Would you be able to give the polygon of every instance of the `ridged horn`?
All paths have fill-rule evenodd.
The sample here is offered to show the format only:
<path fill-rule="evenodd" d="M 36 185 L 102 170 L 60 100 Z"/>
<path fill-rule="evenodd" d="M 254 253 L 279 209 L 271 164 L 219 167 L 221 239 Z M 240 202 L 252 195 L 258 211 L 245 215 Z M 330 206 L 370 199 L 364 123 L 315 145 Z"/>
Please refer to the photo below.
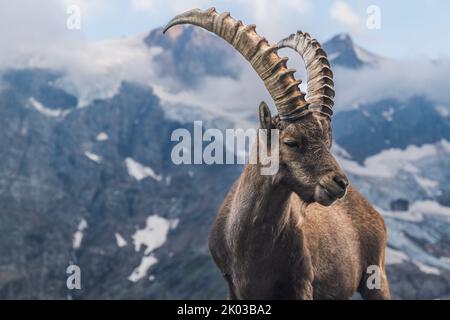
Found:
<path fill-rule="evenodd" d="M 321 112 L 331 117 L 334 103 L 333 99 L 335 94 L 334 89 L 333 74 L 326 53 L 319 44 L 316 39 L 311 38 L 310 34 L 297 31 L 297 34 L 292 34 L 278 43 L 278 48 L 283 48 L 287 47 L 295 50 L 303 58 L 307 73 L 307 91 L 306 100 L 312 110 Z"/>
<path fill-rule="evenodd" d="M 305 94 L 301 92 L 298 86 L 301 82 L 296 80 L 293 75 L 295 71 L 286 67 L 287 58 L 280 58 L 277 52 L 277 46 L 270 46 L 267 40 L 256 33 L 254 24 L 245 26 L 242 22 L 232 18 L 228 12 L 218 14 L 214 7 L 204 11 L 198 9 L 194 9 L 178 15 L 171 20 L 164 29 L 164 33 L 173 26 L 183 24 L 190 24 L 198 26 L 214 33 L 228 42 L 248 61 L 263 81 L 269 93 L 273 99 L 276 107 L 280 115 L 289 113 L 300 108 L 307 111 L 307 104 L 305 100 Z"/>

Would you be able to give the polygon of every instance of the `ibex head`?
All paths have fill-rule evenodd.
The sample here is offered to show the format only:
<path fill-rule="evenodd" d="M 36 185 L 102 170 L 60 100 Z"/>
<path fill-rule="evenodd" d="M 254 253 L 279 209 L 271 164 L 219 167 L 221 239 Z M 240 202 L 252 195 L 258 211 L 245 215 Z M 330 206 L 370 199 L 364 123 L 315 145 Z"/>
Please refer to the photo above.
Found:
<path fill-rule="evenodd" d="M 330 121 L 326 116 L 310 112 L 293 122 L 280 121 L 278 116 L 271 119 L 270 111 L 265 103 L 261 103 L 260 110 L 261 129 L 279 129 L 279 169 L 274 179 L 299 195 L 304 202 L 317 202 L 325 206 L 330 205 L 336 200 L 344 196 L 348 185 L 348 180 L 331 153 L 332 135 Z"/>
<path fill-rule="evenodd" d="M 270 46 L 267 41 L 256 33 L 254 25 L 244 26 L 241 21 L 236 20 L 227 12 L 219 14 L 212 8 L 206 11 L 195 9 L 179 15 L 169 22 L 164 31 L 177 24 L 193 24 L 209 30 L 227 41 L 246 58 L 263 81 L 274 102 L 279 114 L 273 118 L 266 104 L 262 102 L 259 111 L 261 129 L 279 129 L 280 168 L 274 179 L 296 193 L 306 202 L 317 202 L 323 205 L 329 205 L 345 195 L 348 181 L 330 151 L 332 141 L 331 120 L 334 92 L 332 74 L 326 54 L 315 39 L 311 39 L 307 33 L 298 32 L 283 40 L 276 46 Z M 288 59 L 278 57 L 277 50 L 283 47 L 289 47 L 297 51 L 304 60 L 308 77 L 308 93 L 307 98 L 299 87 L 300 81 L 294 78 L 295 69 L 287 69 L 286 63 Z"/>

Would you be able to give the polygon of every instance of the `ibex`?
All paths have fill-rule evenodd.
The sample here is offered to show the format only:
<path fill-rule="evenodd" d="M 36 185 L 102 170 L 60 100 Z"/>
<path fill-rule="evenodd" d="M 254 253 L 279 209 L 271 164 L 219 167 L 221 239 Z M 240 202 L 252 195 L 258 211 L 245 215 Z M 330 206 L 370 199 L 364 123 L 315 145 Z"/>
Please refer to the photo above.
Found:
<path fill-rule="evenodd" d="M 390 295 L 385 270 L 384 254 L 387 238 L 385 225 L 381 216 L 359 192 L 350 185 L 346 176 L 330 152 L 332 141 L 331 121 L 334 93 L 333 75 L 326 54 L 317 41 L 306 33 L 298 32 L 283 40 L 277 45 L 270 46 L 267 40 L 256 33 L 254 25 L 245 25 L 231 17 L 228 12 L 219 14 L 212 8 L 206 11 L 195 9 L 176 16 L 166 27 L 164 32 L 176 24 L 192 24 L 211 31 L 231 44 L 251 65 L 263 81 L 275 104 L 278 114 L 273 118 L 265 102 L 260 104 L 259 111 L 260 129 L 279 129 L 279 170 L 274 176 L 260 175 L 260 164 L 247 164 L 238 180 L 234 183 L 220 208 L 209 237 L 209 245 L 212 256 L 228 284 L 230 299 L 351 299 L 355 292 L 359 292 L 364 299 L 388 299 Z M 295 70 L 286 68 L 287 58 L 280 58 L 276 51 L 284 46 L 296 50 L 304 61 L 308 77 L 307 96 L 299 88 L 300 81 L 293 78 Z M 380 278 L 369 283 L 372 276 Z"/>

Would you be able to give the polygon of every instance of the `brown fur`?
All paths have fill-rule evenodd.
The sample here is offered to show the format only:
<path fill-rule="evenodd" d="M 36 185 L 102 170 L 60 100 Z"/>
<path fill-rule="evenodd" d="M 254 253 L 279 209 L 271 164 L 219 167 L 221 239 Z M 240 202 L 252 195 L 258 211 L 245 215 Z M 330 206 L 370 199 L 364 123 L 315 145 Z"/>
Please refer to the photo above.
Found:
<path fill-rule="evenodd" d="M 247 165 L 239 179 L 235 182 L 221 206 L 209 237 L 210 250 L 214 260 L 223 274 L 229 286 L 229 298 L 234 299 L 350 299 L 355 291 L 359 291 L 364 299 L 389 299 L 389 289 L 384 270 L 384 251 L 386 244 L 386 229 L 382 217 L 357 190 L 347 184 L 346 178 L 330 152 L 331 142 L 331 122 L 323 116 L 312 113 L 293 124 L 281 123 L 275 118 L 268 126 L 280 128 L 280 171 L 274 176 L 260 176 L 259 165 Z M 381 289 L 368 289 L 366 282 L 368 276 L 366 270 L 371 264 L 381 267 Z M 271 112 L 264 106 L 260 111 L 261 127 L 268 128 L 267 119 Z M 284 143 L 294 141 L 298 142 L 298 147 L 289 146 Z M 334 182 L 337 176 L 340 183 Z"/>

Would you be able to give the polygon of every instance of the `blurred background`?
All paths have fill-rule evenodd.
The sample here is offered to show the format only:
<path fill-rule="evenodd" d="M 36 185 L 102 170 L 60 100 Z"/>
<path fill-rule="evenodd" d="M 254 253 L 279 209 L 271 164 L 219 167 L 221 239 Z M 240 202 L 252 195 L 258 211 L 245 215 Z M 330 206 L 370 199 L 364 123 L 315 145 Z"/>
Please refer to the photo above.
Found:
<path fill-rule="evenodd" d="M 223 40 L 199 28 L 175 27 L 165 37 L 160 29 L 176 14 L 195 7 L 206 9 L 214 5 L 219 12 L 228 11 L 246 24 L 255 23 L 259 33 L 274 43 L 298 30 L 306 31 L 321 42 L 331 61 L 335 75 L 337 103 L 333 119 L 335 155 L 353 183 L 385 217 L 388 230 L 387 270 L 393 297 L 401 299 L 450 299 L 450 82 L 449 3 L 441 1 L 323 1 L 301 0 L 272 1 L 134 0 L 126 1 L 19 0 L 0 3 L 0 299 L 157 299 L 226 298 L 225 284 L 210 257 L 207 246 L 207 234 L 218 207 L 231 184 L 243 169 L 238 165 L 174 165 L 170 159 L 172 130 L 179 128 L 192 129 L 194 120 L 202 120 L 205 128 L 257 127 L 257 107 L 261 99 L 273 104 L 252 68 Z M 68 290 L 66 268 L 73 263 L 81 268 L 81 290 Z M 299 58 L 285 49 L 279 53 L 290 57 L 289 65 L 297 69 L 296 77 L 305 81 L 304 68 Z"/>

